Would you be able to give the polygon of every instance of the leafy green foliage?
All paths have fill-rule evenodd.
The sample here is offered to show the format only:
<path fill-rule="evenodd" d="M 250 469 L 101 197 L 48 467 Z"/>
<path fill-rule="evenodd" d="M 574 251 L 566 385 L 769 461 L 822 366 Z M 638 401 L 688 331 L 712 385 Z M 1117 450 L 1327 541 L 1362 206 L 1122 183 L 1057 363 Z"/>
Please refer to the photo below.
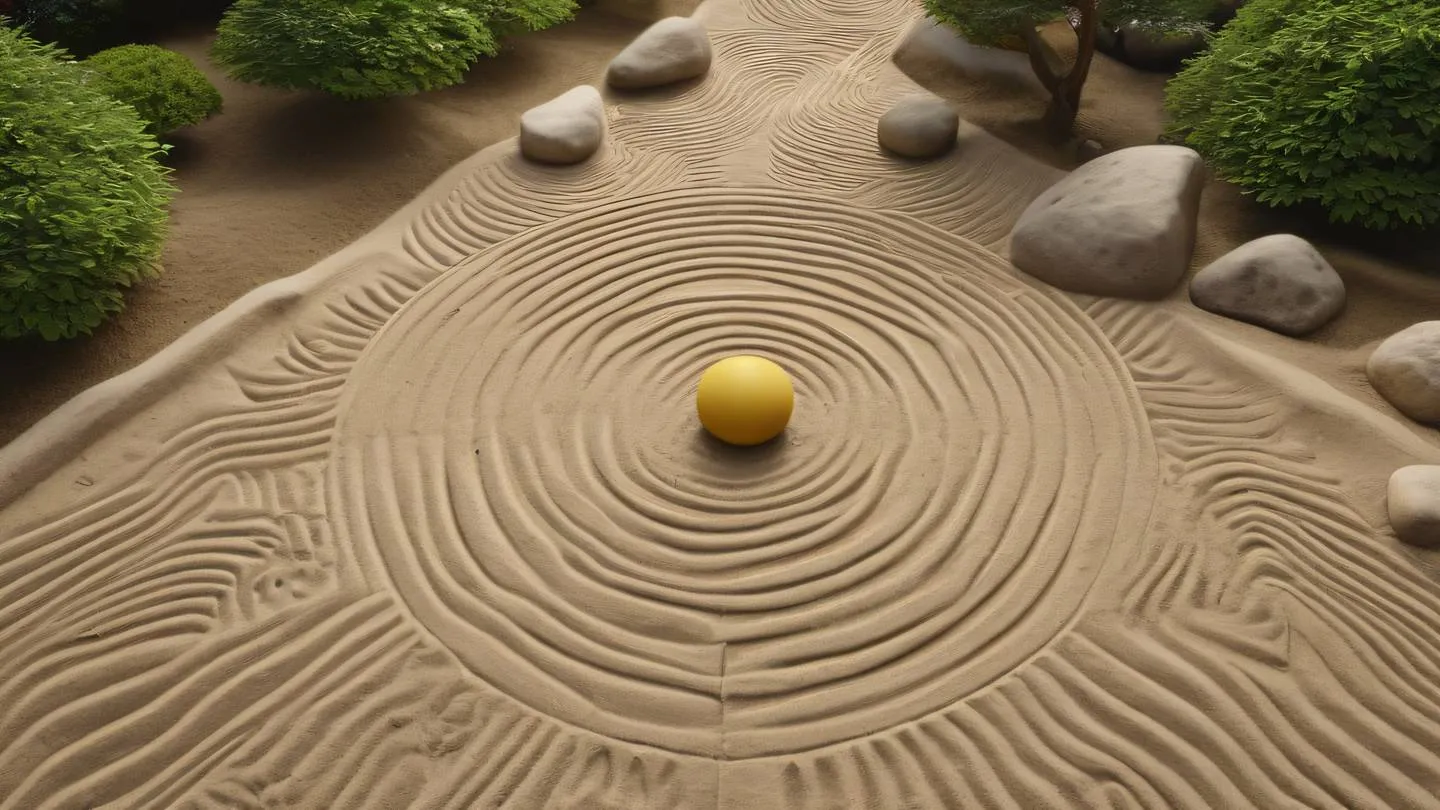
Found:
<path fill-rule="evenodd" d="M 1132 23 L 1138 27 L 1151 29 L 1177 36 L 1210 32 L 1209 18 L 1216 12 L 1217 0 L 1109 0 L 1100 3 L 1101 11 L 1106 20 L 1119 24 Z"/>
<path fill-rule="evenodd" d="M 1205 17 L 1214 10 L 1215 0 L 924 0 L 925 8 L 932 18 L 956 28 L 965 38 L 978 45 L 1012 47 L 1019 41 L 1028 55 L 1033 72 L 1052 96 L 1046 119 L 1057 134 L 1068 134 L 1073 128 L 1096 47 L 1098 30 L 1103 20 L 1121 20 L 1158 33 L 1180 35 L 1207 31 Z M 1076 58 L 1068 66 L 1036 32 L 1036 26 L 1059 19 L 1072 20 L 1077 39 Z"/>
<path fill-rule="evenodd" d="M 1059 0 L 925 0 L 926 12 L 936 20 L 953 27 L 967 39 L 979 45 L 997 45 L 1006 37 L 1014 35 L 1026 26 L 1030 27 L 1064 18 L 1067 4 Z"/>
<path fill-rule="evenodd" d="M 125 0 L 23 0 L 17 3 L 13 21 L 23 27 L 33 37 L 41 42 L 57 44 L 74 54 L 84 56 L 125 40 L 126 33 L 123 26 Z"/>
<path fill-rule="evenodd" d="M 84 66 L 90 71 L 92 83 L 108 96 L 132 106 L 146 123 L 148 132 L 158 136 L 201 121 L 221 110 L 223 102 L 220 93 L 192 61 L 182 54 L 153 45 L 123 45 L 100 52 L 84 61 Z"/>
<path fill-rule="evenodd" d="M 995 45 L 1026 28 L 1066 18 L 1069 8 L 1076 4 L 1070 0 L 924 0 L 926 11 L 935 19 L 955 28 L 970 41 L 983 45 Z M 1133 21 L 1140 26 L 1176 34 L 1187 34 L 1207 30 L 1203 20 L 1214 8 L 1215 0 L 1100 0 L 1097 11 L 1108 21 Z"/>
<path fill-rule="evenodd" d="M 478 58 L 497 53 L 499 36 L 518 30 L 542 28 L 570 18 L 574 11 L 574 0 L 237 0 L 220 23 L 213 55 L 236 79 L 285 88 L 322 90 L 344 98 L 361 99 L 411 94 L 458 84 Z"/>
<path fill-rule="evenodd" d="M 1191 62 L 1166 88 L 1172 133 L 1204 155 L 1217 172 L 1270 205 L 1320 204 L 1334 220 L 1379 229 L 1440 223 L 1440 17 L 1440 5 L 1431 0 L 1252 0 L 1216 39 L 1210 52 Z"/>
<path fill-rule="evenodd" d="M 133 109 L 108 97 L 88 83 L 85 71 L 58 48 L 41 44 L 11 28 L 0 25 L 0 337 L 40 336 L 50 341 L 88 333 L 122 307 L 121 289 L 156 272 L 173 188 L 157 158 L 163 151 Z"/>
<path fill-rule="evenodd" d="M 577 0 L 465 0 L 465 4 L 476 9 L 487 21 L 493 33 L 500 38 L 527 31 L 539 31 L 567 21 L 573 17 L 577 7 Z"/>

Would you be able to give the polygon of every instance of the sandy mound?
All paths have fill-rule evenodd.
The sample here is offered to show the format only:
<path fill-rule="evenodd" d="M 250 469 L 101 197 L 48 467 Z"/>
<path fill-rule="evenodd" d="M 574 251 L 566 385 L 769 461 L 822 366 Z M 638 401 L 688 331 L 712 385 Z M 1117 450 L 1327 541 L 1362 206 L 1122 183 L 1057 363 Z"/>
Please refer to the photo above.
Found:
<path fill-rule="evenodd" d="M 1372 297 L 1306 343 L 1202 313 L 1177 295 L 1153 304 L 1063 295 L 1015 271 L 1003 257 L 1009 229 L 1028 203 L 1063 174 L 1037 144 L 1029 156 L 977 127 L 1001 102 L 925 79 L 967 118 L 955 150 L 928 164 L 888 156 L 877 146 L 875 121 L 916 86 L 891 59 L 917 13 L 906 0 L 713 0 L 699 11 L 716 58 L 706 78 L 667 90 L 611 96 L 609 140 L 579 167 L 533 166 L 507 141 L 468 159 L 368 236 L 301 275 L 258 289 L 139 368 L 70 403 L 0 455 L 0 664 L 0 808 L 284 806 L 323 807 L 1076 807 L 1421 806 L 1440 789 L 1440 581 L 1431 559 L 1397 542 L 1383 520 L 1383 486 L 1397 465 L 1440 461 L 1437 433 L 1401 419 L 1363 383 L 1363 344 L 1398 315 L 1366 319 L 1385 284 L 1436 300 L 1433 282 L 1340 254 L 1332 262 Z M 795 375 L 798 412 L 784 442 L 743 454 L 703 439 L 689 403 L 700 369 L 734 352 L 772 355 Z M 1243 201 L 1209 196 L 1196 267 L 1242 240 Z"/>

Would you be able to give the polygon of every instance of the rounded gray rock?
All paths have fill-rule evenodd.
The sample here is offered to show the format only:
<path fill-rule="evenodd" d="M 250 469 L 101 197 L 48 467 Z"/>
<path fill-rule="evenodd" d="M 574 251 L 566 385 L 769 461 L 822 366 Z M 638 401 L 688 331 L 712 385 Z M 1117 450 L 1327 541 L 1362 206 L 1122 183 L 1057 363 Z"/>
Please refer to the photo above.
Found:
<path fill-rule="evenodd" d="M 1036 198 L 1022 214 L 1011 231 L 1010 258 L 1019 269 L 1062 290 L 1093 295 L 1145 299 L 1161 298 L 1175 288 L 1188 268 L 1196 237 L 1199 204 L 1204 175 L 1200 155 L 1187 147 L 1169 145 L 1149 145 L 1119 149 L 1085 163 Z"/>
<path fill-rule="evenodd" d="M 606 122 L 603 100 L 598 90 L 590 85 L 581 85 L 550 101 L 531 109 L 522 115 L 519 143 L 522 155 L 533 161 L 550 164 L 573 164 L 586 160 L 598 150 L 604 138 Z"/>
<path fill-rule="evenodd" d="M 882 115 L 877 126 L 877 138 L 882 147 L 904 157 L 922 159 L 939 157 L 954 147 L 959 128 L 959 114 L 945 101 L 935 96 L 926 94 L 903 99 Z"/>
<path fill-rule="evenodd" d="M 713 56 L 708 34 L 701 23 L 689 17 L 670 17 L 656 22 L 644 31 L 611 61 L 607 70 L 607 83 L 616 89 L 631 90 L 657 87 L 701 76 L 709 70 Z"/>
<path fill-rule="evenodd" d="M 1261 326 L 1286 335 L 1297 336 L 1311 332 L 1333 319 L 1345 306 L 1346 292 L 1343 280 L 1319 252 L 1306 240 L 1290 234 L 1274 234 L 1243 244 L 1211 263 L 1192 278 L 1190 292 L 1192 302 L 1202 309 Z"/>
<path fill-rule="evenodd" d="M 1162 33 L 1131 23 L 1121 25 L 1117 33 L 1123 55 L 1120 60 L 1138 68 L 1153 70 L 1169 70 L 1179 67 L 1184 61 L 1202 50 L 1206 45 L 1205 35 L 1198 33 L 1176 35 Z"/>
<path fill-rule="evenodd" d="M 1370 357 L 1366 367 L 1367 375 L 1373 387 L 1400 411 L 1412 419 L 1426 423 L 1440 423 L 1440 321 L 1424 321 L 1402 330 L 1381 343 Z"/>
<path fill-rule="evenodd" d="M 1407 543 L 1420 546 L 1440 546 L 1440 465 L 1415 465 L 1401 468 L 1393 473 L 1388 484 L 1388 510 L 1391 523 L 1398 538 Z"/>

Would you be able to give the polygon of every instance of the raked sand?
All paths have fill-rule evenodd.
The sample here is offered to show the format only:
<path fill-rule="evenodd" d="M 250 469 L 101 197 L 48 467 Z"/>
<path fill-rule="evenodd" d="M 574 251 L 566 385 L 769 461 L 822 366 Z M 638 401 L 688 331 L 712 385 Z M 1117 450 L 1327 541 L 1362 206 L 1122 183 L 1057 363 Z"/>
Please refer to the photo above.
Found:
<path fill-rule="evenodd" d="M 706 79 L 666 91 L 609 98 L 610 139 L 595 158 L 575 168 L 534 167 L 507 141 L 462 163 L 373 233 L 304 273 L 256 290 L 137 369 L 79 396 L 0 454 L 0 808 L 472 808 L 1431 807 L 1440 788 L 1440 583 L 1433 553 L 1400 546 L 1384 521 L 1384 481 L 1397 465 L 1440 461 L 1437 432 L 1403 420 L 1368 389 L 1361 371 L 1369 346 L 1440 302 L 1435 280 L 1341 250 L 1329 255 L 1353 287 L 1351 310 L 1316 339 L 1300 343 L 1197 311 L 1182 296 L 1144 304 L 1061 294 L 1016 272 L 1003 257 L 1014 218 L 1062 172 L 968 123 L 954 153 L 934 163 L 899 162 L 876 149 L 874 122 L 895 99 L 918 88 L 892 57 L 919 13 L 907 0 L 709 0 L 696 14 L 711 32 L 716 62 Z M 693 418 L 693 385 L 706 364 L 734 352 L 770 355 L 795 377 L 797 416 L 779 443 L 744 453 L 707 440 Z M 1245 203 L 1215 184 L 1208 191 L 1197 266 L 1253 234 Z M 912 73 L 998 133 L 1031 98 L 985 103 L 980 85 L 911 66 Z M 1082 122 L 1123 146 L 1131 116 Z"/>

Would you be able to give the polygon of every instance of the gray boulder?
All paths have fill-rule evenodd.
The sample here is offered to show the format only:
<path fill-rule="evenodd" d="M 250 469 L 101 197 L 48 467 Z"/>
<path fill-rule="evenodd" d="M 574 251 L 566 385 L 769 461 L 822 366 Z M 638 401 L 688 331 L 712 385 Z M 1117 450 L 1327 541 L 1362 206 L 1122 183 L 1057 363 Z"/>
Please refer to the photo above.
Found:
<path fill-rule="evenodd" d="M 1195 242 L 1200 194 L 1203 184 L 1203 165 L 1198 153 L 1183 146 L 1149 145 L 1116 150 L 1087 162 L 1035 199 L 1019 218 L 1011 233 L 1010 257 L 1018 268 L 1056 287 L 1074 292 L 1113 297 L 1152 299 L 1166 295 L 1178 284 L 1188 267 Z"/>
<path fill-rule="evenodd" d="M 949 151 L 955 144 L 959 126 L 959 114 L 943 100 L 928 93 L 903 99 L 897 103 L 880 118 L 877 127 L 877 137 L 881 146 L 901 156 L 922 159 L 938 157 Z"/>
<path fill-rule="evenodd" d="M 670 17 L 656 22 L 643 32 L 610 62 L 607 72 L 607 83 L 616 89 L 629 90 L 657 87 L 701 76 L 710 68 L 713 56 L 708 34 L 702 24 L 690 17 Z"/>
<path fill-rule="evenodd" d="M 1379 345 L 1368 361 L 1366 371 L 1372 386 L 1401 412 L 1419 422 L 1440 423 L 1440 321 L 1427 321 L 1415 324 L 1393 335 Z"/>
<path fill-rule="evenodd" d="M 1401 468 L 1393 473 L 1388 483 L 1388 510 L 1392 527 L 1402 542 L 1422 546 L 1440 546 L 1440 465 L 1415 465 Z"/>
<path fill-rule="evenodd" d="M 1237 247 L 1198 272 L 1190 282 L 1191 301 L 1202 309 L 1261 326 L 1286 335 L 1299 336 L 1315 330 L 1335 317 L 1345 307 L 1346 291 L 1342 278 L 1311 244 L 1296 235 L 1278 234 L 1260 238 Z"/>
<path fill-rule="evenodd" d="M 604 138 L 606 126 L 605 108 L 599 90 L 589 85 L 581 85 L 544 104 L 531 109 L 522 115 L 519 143 L 522 155 L 533 161 L 550 164 L 573 164 L 586 160 L 598 150 Z"/>
<path fill-rule="evenodd" d="M 1030 64 L 1027 54 L 1021 51 L 976 45 L 965 39 L 952 27 L 926 17 L 915 22 L 898 45 L 893 60 L 910 77 L 941 76 L 958 76 L 969 80 L 998 84 L 1016 89 L 1023 88 L 1041 93 L 1046 93 Z"/>

